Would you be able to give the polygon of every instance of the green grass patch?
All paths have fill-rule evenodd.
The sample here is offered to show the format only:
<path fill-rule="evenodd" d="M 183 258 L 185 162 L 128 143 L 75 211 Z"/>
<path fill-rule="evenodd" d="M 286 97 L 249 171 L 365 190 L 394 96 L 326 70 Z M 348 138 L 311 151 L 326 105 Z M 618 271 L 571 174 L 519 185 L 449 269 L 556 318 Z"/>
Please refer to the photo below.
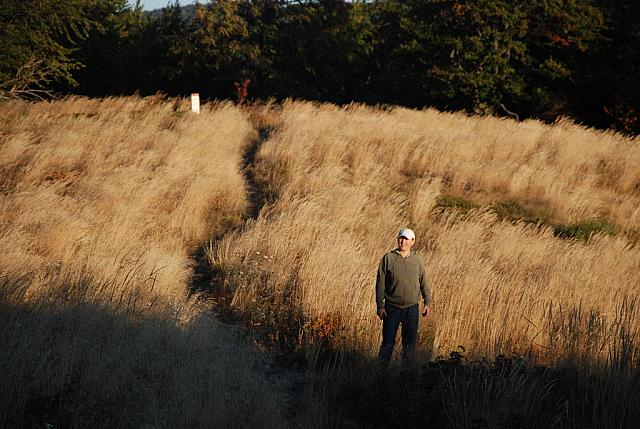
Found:
<path fill-rule="evenodd" d="M 466 213 L 471 210 L 479 207 L 480 205 L 468 199 L 462 197 L 450 195 L 442 195 L 438 197 L 436 203 L 435 208 L 452 209 L 458 210 L 464 213 Z"/>
<path fill-rule="evenodd" d="M 549 222 L 544 220 L 543 218 L 539 216 L 532 210 L 523 206 L 516 202 L 511 200 L 496 202 L 492 207 L 492 209 L 496 214 L 500 220 L 521 221 L 527 223 L 537 223 L 548 224 Z"/>
<path fill-rule="evenodd" d="M 554 229 L 554 234 L 556 237 L 568 239 L 574 239 L 582 241 L 588 241 L 593 234 L 605 234 L 615 236 L 619 231 L 618 227 L 604 219 L 599 218 L 595 218 L 572 224 L 564 224 L 556 225 Z"/>
<path fill-rule="evenodd" d="M 587 242 L 595 234 L 605 234 L 613 236 L 623 232 L 633 244 L 640 242 L 640 233 L 636 231 L 624 231 L 618 226 L 603 218 L 593 218 L 574 223 L 566 223 L 556 224 L 542 211 L 529 208 L 513 200 L 505 200 L 494 203 L 490 207 L 499 220 L 505 220 L 513 222 L 522 222 L 528 224 L 537 224 L 554 228 L 554 236 L 564 239 L 572 239 Z M 441 195 L 436 202 L 435 209 L 454 210 L 463 215 L 460 219 L 464 219 L 469 211 L 481 207 L 479 203 L 464 197 L 451 195 Z"/>

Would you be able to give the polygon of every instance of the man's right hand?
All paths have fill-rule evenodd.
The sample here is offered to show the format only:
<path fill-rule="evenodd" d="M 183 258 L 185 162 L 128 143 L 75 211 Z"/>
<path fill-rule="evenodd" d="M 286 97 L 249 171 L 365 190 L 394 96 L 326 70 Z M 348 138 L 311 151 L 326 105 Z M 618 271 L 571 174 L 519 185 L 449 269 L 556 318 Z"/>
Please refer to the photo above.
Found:
<path fill-rule="evenodd" d="M 382 319 L 387 316 L 385 309 L 386 308 L 382 308 L 377 311 L 378 318 Z"/>

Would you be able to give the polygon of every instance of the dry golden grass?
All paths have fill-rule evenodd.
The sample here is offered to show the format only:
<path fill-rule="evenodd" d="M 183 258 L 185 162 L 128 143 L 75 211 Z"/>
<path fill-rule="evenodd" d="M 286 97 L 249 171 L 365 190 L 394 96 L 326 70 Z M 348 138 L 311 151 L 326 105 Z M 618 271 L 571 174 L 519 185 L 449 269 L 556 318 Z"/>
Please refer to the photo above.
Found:
<path fill-rule="evenodd" d="M 122 262 L 133 260 L 142 262 L 141 276 L 156 271 L 156 291 L 167 296 L 177 297 L 184 294 L 191 270 L 189 256 L 199 244 L 240 219 L 246 204 L 243 178 L 240 171 L 241 156 L 252 132 L 251 126 L 241 113 L 230 105 L 211 106 L 201 115 L 184 115 L 188 105 L 182 103 L 175 112 L 172 103 L 149 99 L 115 98 L 103 100 L 71 99 L 62 102 L 30 104 L 13 103 L 2 106 L 2 150 L 0 157 L 2 199 L 0 214 L 2 221 L 1 244 L 5 250 L 0 269 L 20 273 L 55 266 L 84 266 L 104 277 L 112 276 Z"/>
<path fill-rule="evenodd" d="M 224 274 L 222 288 L 234 294 L 231 307 L 284 353 L 304 353 L 311 368 L 324 351 L 333 352 L 339 369 L 340 356 L 360 357 L 346 362 L 374 361 L 380 342 L 380 323 L 375 314 L 373 285 L 376 268 L 382 254 L 395 246 L 394 234 L 400 226 L 410 226 L 419 234 L 415 250 L 423 255 L 432 287 L 434 318 L 420 327 L 419 347 L 423 361 L 458 351 L 435 376 L 428 368 L 418 380 L 380 376 L 366 364 L 362 370 L 337 369 L 327 383 L 334 396 L 333 407 L 350 412 L 365 425 L 386 426 L 427 421 L 453 428 L 484 427 L 632 427 L 640 416 L 637 404 L 640 399 L 640 249 L 635 236 L 640 225 L 640 147 L 636 141 L 562 122 L 551 126 L 532 121 L 521 123 L 493 118 L 475 118 L 433 111 L 383 110 L 353 105 L 345 108 L 296 102 L 254 113 L 275 128 L 258 153 L 252 170 L 255 183 L 271 201 L 242 232 L 235 232 L 212 244 L 208 255 L 215 269 Z M 586 241 L 557 238 L 553 224 L 573 223 L 598 217 L 618 225 L 618 235 L 597 234 Z M 537 224 L 502 220 L 492 207 L 497 203 L 514 201 L 544 221 Z M 471 211 L 448 208 L 440 196 L 461 196 L 480 203 Z M 459 364 L 477 359 L 476 363 L 460 369 Z"/>
<path fill-rule="evenodd" d="M 230 295 L 230 307 L 269 341 L 289 353 L 305 352 L 311 368 L 322 350 L 373 360 L 379 347 L 380 325 L 374 309 L 374 275 L 381 255 L 392 248 L 397 227 L 410 226 L 419 234 L 415 249 L 424 257 L 432 287 L 434 318 L 421 325 L 420 348 L 424 360 L 465 347 L 468 359 L 514 354 L 563 371 L 575 369 L 604 381 L 585 387 L 576 380 L 573 393 L 585 388 L 597 411 L 569 409 L 559 420 L 602 425 L 634 419 L 640 363 L 640 245 L 640 147 L 637 141 L 563 122 L 554 125 L 402 109 L 378 109 L 354 105 L 343 108 L 299 102 L 257 106 L 241 111 L 227 104 L 207 105 L 200 115 L 186 114 L 187 102 L 132 98 L 93 100 L 76 98 L 50 103 L 0 105 L 0 242 L 2 246 L 0 304 L 5 348 L 0 356 L 0 384 L 14 387 L 0 396 L 0 425 L 50 418 L 77 428 L 103 421 L 128 428 L 145 424 L 170 427 L 322 425 L 317 407 L 285 417 L 286 387 L 263 375 L 269 362 L 205 314 L 209 307 L 186 298 L 197 248 L 212 237 L 207 253 L 217 280 L 218 296 Z M 494 426 L 503 424 L 503 410 L 536 416 L 555 379 L 509 368 L 474 385 L 460 375 L 446 376 L 447 420 L 451 427 L 470 427 L 473 409 Z M 585 241 L 562 239 L 555 236 L 552 224 L 573 223 L 592 218 L 602 218 L 620 227 L 617 235 L 598 234 Z M 546 222 L 538 224 L 502 220 L 491 207 L 503 201 L 514 201 Z M 244 178 L 240 167 L 259 128 L 271 130 Z M 466 197 L 479 205 L 468 212 L 442 205 L 442 196 Z M 255 219 L 240 223 L 253 206 L 269 200 Z"/>
<path fill-rule="evenodd" d="M 205 240 L 239 223 L 248 204 L 241 167 L 244 151 L 256 134 L 244 115 L 230 104 L 205 105 L 200 115 L 189 114 L 187 101 L 132 97 L 97 100 L 75 98 L 47 103 L 9 103 L 0 105 L 0 245 L 0 316 L 2 351 L 0 355 L 0 427 L 42 427 L 48 423 L 56 427 L 278 427 L 290 424 L 283 414 L 287 380 L 276 381 L 266 376 L 269 360 L 246 345 L 239 334 L 208 316 L 208 307 L 186 298 L 194 264 L 192 256 Z"/>
<path fill-rule="evenodd" d="M 616 135 L 591 131 L 564 122 L 551 126 L 532 121 L 521 123 L 493 118 L 475 118 L 433 111 L 383 110 L 354 106 L 344 108 L 304 103 L 286 103 L 282 109 L 279 128 L 260 149 L 254 169 L 259 183 L 269 183 L 276 198 L 245 231 L 225 237 L 211 253 L 212 262 L 227 270 L 226 287 L 235 290 L 234 306 L 249 313 L 253 324 L 277 324 L 271 313 L 291 314 L 277 310 L 297 302 L 303 314 L 296 316 L 303 336 L 314 330 L 334 347 L 372 357 L 378 352 L 380 326 L 374 310 L 373 285 L 376 266 L 383 253 L 394 247 L 394 234 L 399 226 L 411 226 L 419 233 L 416 249 L 425 257 L 434 297 L 435 353 L 446 355 L 462 344 L 471 356 L 526 355 L 551 365 L 572 358 L 590 364 L 612 362 L 622 341 L 631 341 L 632 349 L 624 355 L 638 364 L 639 315 L 635 302 L 640 296 L 640 248 L 631 246 L 623 234 L 613 237 L 598 235 L 587 243 L 555 238 L 552 228 L 500 221 L 486 205 L 465 215 L 435 208 L 439 194 L 473 194 L 487 205 L 501 198 L 541 206 L 558 222 L 572 222 L 600 215 L 632 230 L 640 226 L 640 147 L 637 142 Z M 422 348 L 428 350 L 432 328 L 423 323 Z"/>
<path fill-rule="evenodd" d="M 149 306 L 140 304 L 149 294 L 130 283 L 114 283 L 75 271 L 67 274 L 48 274 L 47 278 L 50 291 L 42 295 L 42 289 L 23 279 L 0 278 L 0 318 L 3 349 L 0 355 L 0 382 L 3 387 L 0 397 L 0 427 L 121 427 L 132 428 L 288 427 L 290 422 L 282 412 L 290 380 L 284 377 L 277 379 L 265 375 L 272 364 L 268 357 L 258 353 L 243 340 L 243 332 L 218 322 L 197 308 L 168 306 L 158 300 Z M 35 292 L 40 294 L 38 299 L 22 297 Z M 103 293 L 96 304 L 96 288 Z"/>

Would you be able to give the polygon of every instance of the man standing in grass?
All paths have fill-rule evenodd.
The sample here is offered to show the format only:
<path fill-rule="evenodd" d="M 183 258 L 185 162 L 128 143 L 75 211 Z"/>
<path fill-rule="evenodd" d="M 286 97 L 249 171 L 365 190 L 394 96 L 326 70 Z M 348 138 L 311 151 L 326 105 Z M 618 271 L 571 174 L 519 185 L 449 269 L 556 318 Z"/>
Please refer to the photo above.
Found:
<path fill-rule="evenodd" d="M 415 360 L 415 355 L 419 316 L 419 301 L 422 296 L 424 306 L 423 317 L 430 317 L 430 294 L 423 259 L 410 250 L 415 242 L 415 233 L 410 229 L 404 228 L 399 230 L 397 238 L 397 248 L 383 256 L 379 266 L 376 284 L 376 294 L 377 314 L 383 322 L 382 334 L 383 338 L 378 357 L 383 364 L 388 365 L 392 355 L 395 343 L 395 339 L 399 326 L 402 325 L 402 356 L 404 364 L 413 364 Z"/>

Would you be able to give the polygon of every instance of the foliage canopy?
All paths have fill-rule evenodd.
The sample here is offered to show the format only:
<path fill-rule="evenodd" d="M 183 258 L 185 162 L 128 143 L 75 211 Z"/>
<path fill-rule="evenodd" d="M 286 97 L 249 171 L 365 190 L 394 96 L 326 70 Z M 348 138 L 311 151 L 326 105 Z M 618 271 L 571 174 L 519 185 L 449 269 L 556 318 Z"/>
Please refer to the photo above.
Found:
<path fill-rule="evenodd" d="M 250 97 L 282 99 L 288 97 L 343 103 L 354 101 L 420 107 L 428 105 L 442 109 L 553 120 L 564 115 L 597 127 L 614 127 L 628 133 L 640 132 L 638 113 L 640 94 L 635 84 L 640 76 L 640 37 L 635 24 L 640 17 L 639 2 L 604 0 L 541 0 L 519 1 L 497 0 L 419 0 L 337 1 L 219 0 L 182 8 L 177 1 L 155 14 L 143 14 L 139 7 L 130 9 L 123 0 L 46 0 L 42 2 L 7 0 L 0 7 L 0 82 L 11 82 L 25 65 L 36 63 L 37 72 L 32 77 L 33 87 L 50 88 L 52 82 L 58 82 L 57 90 L 97 95 L 164 92 L 174 96 L 199 91 L 204 98 L 226 98 L 234 96 L 234 83 L 250 79 Z"/>

